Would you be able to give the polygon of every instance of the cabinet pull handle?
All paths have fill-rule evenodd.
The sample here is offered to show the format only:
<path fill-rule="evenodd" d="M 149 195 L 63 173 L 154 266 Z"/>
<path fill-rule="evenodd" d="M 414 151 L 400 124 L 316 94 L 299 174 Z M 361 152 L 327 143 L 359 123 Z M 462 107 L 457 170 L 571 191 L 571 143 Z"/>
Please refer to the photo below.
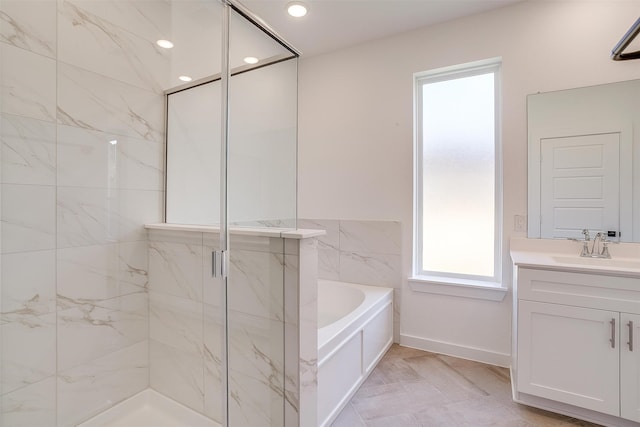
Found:
<path fill-rule="evenodd" d="M 611 348 L 615 348 L 615 318 L 612 318 L 610 322 L 611 326 L 611 336 L 610 340 L 609 340 L 611 344 Z"/>
<path fill-rule="evenodd" d="M 629 321 L 627 325 L 628 326 L 629 334 L 629 340 L 627 344 L 628 344 L 629 351 L 633 351 L 633 322 L 631 321 Z"/>

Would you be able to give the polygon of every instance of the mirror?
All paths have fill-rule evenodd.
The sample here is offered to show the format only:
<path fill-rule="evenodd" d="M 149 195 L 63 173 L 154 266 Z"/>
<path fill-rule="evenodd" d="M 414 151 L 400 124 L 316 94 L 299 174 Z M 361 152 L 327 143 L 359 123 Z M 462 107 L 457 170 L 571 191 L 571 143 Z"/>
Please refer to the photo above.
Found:
<path fill-rule="evenodd" d="M 582 238 L 581 229 L 609 232 L 610 240 L 640 242 L 640 79 L 601 85 L 529 95 L 527 99 L 528 117 L 528 238 Z"/>

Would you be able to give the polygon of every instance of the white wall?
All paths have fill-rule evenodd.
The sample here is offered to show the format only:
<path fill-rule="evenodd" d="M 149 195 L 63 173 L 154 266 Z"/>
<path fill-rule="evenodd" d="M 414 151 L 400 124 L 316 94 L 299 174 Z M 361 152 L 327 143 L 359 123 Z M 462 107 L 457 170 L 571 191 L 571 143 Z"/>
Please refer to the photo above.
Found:
<path fill-rule="evenodd" d="M 300 69 L 298 216 L 303 218 L 397 220 L 402 224 L 403 297 L 400 332 L 415 345 L 500 364 L 509 364 L 511 307 L 510 294 L 501 302 L 495 302 L 412 292 L 405 282 L 411 271 L 412 235 L 412 122 L 413 73 L 440 67 L 500 56 L 503 60 L 503 106 L 504 232 L 503 281 L 511 288 L 511 268 L 508 255 L 508 242 L 512 234 L 514 215 L 527 215 L 527 155 L 526 94 L 639 78 L 640 61 L 614 62 L 609 59 L 609 52 L 640 13 L 640 1 L 610 1 L 578 1 L 528 2 L 315 57 L 301 58 Z"/>

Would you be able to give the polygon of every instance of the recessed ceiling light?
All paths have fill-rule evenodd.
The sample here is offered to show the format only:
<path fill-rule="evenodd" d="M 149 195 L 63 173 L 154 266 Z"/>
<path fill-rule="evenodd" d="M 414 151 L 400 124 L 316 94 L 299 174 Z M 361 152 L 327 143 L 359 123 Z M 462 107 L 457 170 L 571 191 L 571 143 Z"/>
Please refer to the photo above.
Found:
<path fill-rule="evenodd" d="M 298 2 L 290 2 L 287 6 L 287 11 L 290 16 L 298 18 L 306 15 L 308 11 L 307 7 L 304 3 Z"/>
<path fill-rule="evenodd" d="M 188 76 L 182 75 L 178 77 L 179 79 L 180 80 L 184 82 L 188 82 L 192 81 L 192 78 Z"/>
<path fill-rule="evenodd" d="M 170 49 L 174 47 L 174 44 L 170 41 L 161 39 L 156 41 L 157 45 L 161 47 L 166 49 Z"/>
<path fill-rule="evenodd" d="M 111 140 L 108 142 L 112 145 L 116 145 L 118 142 L 118 141 L 114 139 L 115 140 Z"/>
<path fill-rule="evenodd" d="M 244 62 L 248 64 L 255 64 L 259 62 L 258 58 L 249 56 L 251 57 L 246 57 L 244 58 Z"/>

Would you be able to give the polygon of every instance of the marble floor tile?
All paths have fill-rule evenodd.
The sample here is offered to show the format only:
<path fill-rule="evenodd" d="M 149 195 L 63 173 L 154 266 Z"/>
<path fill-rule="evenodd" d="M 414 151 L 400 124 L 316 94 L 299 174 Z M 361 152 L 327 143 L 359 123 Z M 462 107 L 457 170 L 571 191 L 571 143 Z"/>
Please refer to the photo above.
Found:
<path fill-rule="evenodd" d="M 592 423 L 518 404 L 512 401 L 509 369 L 404 347 L 394 344 L 355 395 L 333 423 L 331 427 L 481 427 L 485 426 L 502 427 L 598 427 Z"/>
<path fill-rule="evenodd" d="M 332 427 L 365 427 L 366 425 L 357 412 L 349 402 L 342 411 L 340 415 L 337 420 L 333 423 Z"/>

